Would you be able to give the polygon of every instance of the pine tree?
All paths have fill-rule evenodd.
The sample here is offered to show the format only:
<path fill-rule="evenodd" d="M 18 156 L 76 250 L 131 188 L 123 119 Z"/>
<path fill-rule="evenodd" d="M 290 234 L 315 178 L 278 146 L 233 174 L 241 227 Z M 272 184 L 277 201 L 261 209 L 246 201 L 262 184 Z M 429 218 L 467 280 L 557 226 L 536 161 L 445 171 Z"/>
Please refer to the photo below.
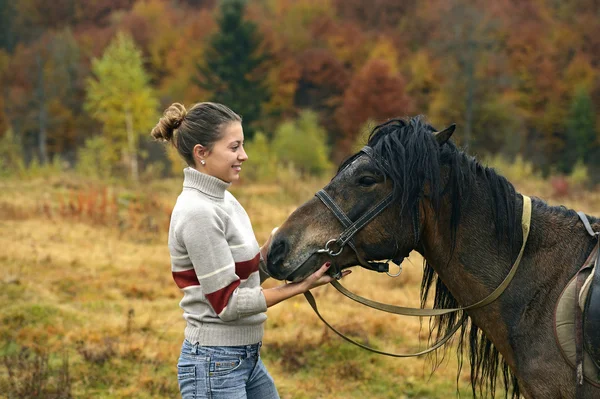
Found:
<path fill-rule="evenodd" d="M 4 0 L 0 0 L 0 26 L 3 26 L 0 30 L 0 49 L 3 49 L 11 53 L 17 41 L 14 33 L 13 28 L 14 23 L 13 22 L 15 15 L 14 5 L 12 1 Z"/>
<path fill-rule="evenodd" d="M 210 39 L 209 45 L 206 51 L 203 64 L 198 64 L 199 78 L 195 80 L 198 85 L 212 94 L 210 101 L 222 103 L 228 106 L 243 117 L 245 130 L 247 138 L 251 139 L 255 130 L 261 119 L 263 106 L 268 100 L 270 95 L 265 82 L 266 76 L 264 67 L 269 55 L 260 49 L 262 38 L 255 23 L 243 20 L 246 4 L 246 0 L 222 0 L 220 7 L 220 15 L 218 21 L 219 30 Z"/>
<path fill-rule="evenodd" d="M 150 85 L 148 74 L 144 71 L 141 51 L 137 49 L 132 38 L 120 32 L 105 51 L 101 59 L 95 59 L 92 64 L 92 70 L 94 77 L 88 80 L 88 89 L 85 108 L 92 116 L 103 124 L 104 135 L 107 143 L 111 143 L 113 154 L 118 156 L 121 151 L 129 163 L 132 180 L 138 180 L 139 176 L 138 167 L 138 157 L 139 137 L 148 133 L 152 126 L 156 123 L 158 102 Z"/>

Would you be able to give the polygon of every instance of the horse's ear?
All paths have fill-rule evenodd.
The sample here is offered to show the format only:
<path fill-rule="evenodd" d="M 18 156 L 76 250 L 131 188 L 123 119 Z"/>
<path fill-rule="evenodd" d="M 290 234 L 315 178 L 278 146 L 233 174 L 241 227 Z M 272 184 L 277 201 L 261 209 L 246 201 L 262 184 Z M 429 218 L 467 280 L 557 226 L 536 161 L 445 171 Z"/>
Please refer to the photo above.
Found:
<path fill-rule="evenodd" d="M 436 139 L 440 147 L 444 144 L 449 140 L 453 133 L 456 127 L 456 124 L 453 124 L 439 132 L 434 133 Z"/>

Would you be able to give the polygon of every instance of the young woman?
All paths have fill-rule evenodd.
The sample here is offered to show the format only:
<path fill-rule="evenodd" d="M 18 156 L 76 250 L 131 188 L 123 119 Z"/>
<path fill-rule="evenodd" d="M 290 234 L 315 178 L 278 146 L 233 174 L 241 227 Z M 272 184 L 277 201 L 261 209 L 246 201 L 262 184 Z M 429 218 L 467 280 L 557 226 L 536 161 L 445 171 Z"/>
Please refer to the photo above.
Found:
<path fill-rule="evenodd" d="M 172 142 L 189 167 L 184 169 L 183 189 L 175 205 L 171 218 L 168 243 L 171 259 L 172 276 L 184 294 L 180 303 L 187 325 L 184 333 L 185 337 L 178 363 L 178 377 L 179 387 L 183 398 L 235 399 L 240 398 L 270 399 L 279 397 L 272 378 L 264 367 L 259 354 L 267 308 L 291 297 L 332 281 L 325 273 L 330 265 L 326 264 L 306 280 L 263 290 L 260 285 L 267 276 L 263 267 L 271 236 L 263 247 L 258 246 L 248 215 L 240 204 L 227 189 L 231 183 L 238 180 L 243 164 L 248 158 L 244 148 L 244 136 L 240 116 L 222 104 L 206 102 L 194 105 L 188 112 L 182 104 L 175 103 L 168 108 L 151 133 L 156 140 Z"/>

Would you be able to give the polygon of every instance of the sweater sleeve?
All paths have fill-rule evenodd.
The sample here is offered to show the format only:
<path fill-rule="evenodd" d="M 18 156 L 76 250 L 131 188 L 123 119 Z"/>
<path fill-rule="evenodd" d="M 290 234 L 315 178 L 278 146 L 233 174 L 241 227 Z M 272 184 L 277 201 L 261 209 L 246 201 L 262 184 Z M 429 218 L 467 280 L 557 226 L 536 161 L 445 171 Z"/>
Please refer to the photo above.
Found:
<path fill-rule="evenodd" d="M 213 209 L 195 209 L 186 219 L 182 225 L 179 237 L 187 251 L 204 295 L 219 318 L 225 321 L 233 321 L 242 317 L 267 311 L 266 300 L 260 286 L 249 288 L 239 288 L 240 278 L 236 273 L 236 265 L 225 234 L 225 223 Z"/>

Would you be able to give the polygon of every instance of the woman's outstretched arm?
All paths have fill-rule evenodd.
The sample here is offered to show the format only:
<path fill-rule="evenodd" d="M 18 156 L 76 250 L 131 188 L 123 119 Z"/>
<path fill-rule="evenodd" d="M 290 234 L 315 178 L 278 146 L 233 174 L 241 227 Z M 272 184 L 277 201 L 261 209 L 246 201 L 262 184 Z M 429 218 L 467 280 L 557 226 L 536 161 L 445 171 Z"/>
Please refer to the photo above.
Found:
<path fill-rule="evenodd" d="M 325 274 L 330 267 L 330 263 L 327 262 L 313 274 L 302 281 L 282 285 L 272 288 L 262 290 L 266 300 L 267 307 L 270 307 L 282 301 L 322 285 L 327 284 L 333 280 L 333 277 Z M 350 269 L 342 272 L 342 277 L 343 277 L 351 273 Z"/>

